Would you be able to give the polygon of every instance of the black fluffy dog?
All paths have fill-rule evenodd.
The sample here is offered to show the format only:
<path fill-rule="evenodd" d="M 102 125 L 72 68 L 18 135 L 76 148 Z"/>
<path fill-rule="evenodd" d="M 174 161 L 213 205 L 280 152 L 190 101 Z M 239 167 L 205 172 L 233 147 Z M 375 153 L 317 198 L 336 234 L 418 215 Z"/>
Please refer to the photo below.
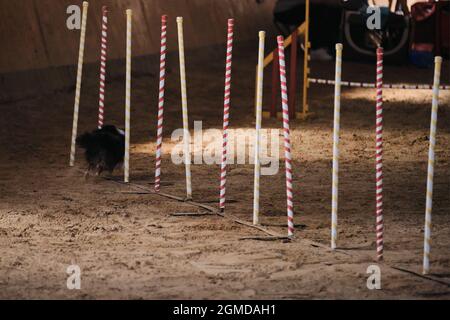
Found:
<path fill-rule="evenodd" d="M 114 168 L 123 162 L 125 146 L 125 138 L 124 131 L 119 129 L 112 125 L 104 125 L 101 129 L 97 129 L 91 132 L 87 132 L 77 137 L 76 142 L 79 147 L 85 150 L 85 155 L 88 166 L 85 176 L 86 178 L 93 170 L 96 175 L 100 175 L 105 170 L 112 174 Z"/>

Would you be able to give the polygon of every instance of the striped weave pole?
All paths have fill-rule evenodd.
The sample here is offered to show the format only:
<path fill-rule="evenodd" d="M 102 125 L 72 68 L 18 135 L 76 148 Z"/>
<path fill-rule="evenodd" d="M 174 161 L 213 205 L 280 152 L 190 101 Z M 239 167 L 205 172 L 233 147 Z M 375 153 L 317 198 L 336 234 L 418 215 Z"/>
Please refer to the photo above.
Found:
<path fill-rule="evenodd" d="M 429 89 L 433 89 L 433 85 L 421 84 L 383 84 L 382 88 L 389 89 L 407 89 L 412 90 L 417 89 L 424 90 Z M 341 81 L 341 86 L 352 87 L 371 88 L 375 88 L 376 84 L 372 83 L 356 82 L 345 81 Z M 326 79 L 309 78 L 308 81 L 309 83 L 318 84 L 331 85 L 335 85 L 335 81 Z M 440 85 L 439 88 L 441 90 L 450 90 L 450 85 Z"/>
<path fill-rule="evenodd" d="M 160 70 L 159 87 L 158 108 L 157 131 L 156 161 L 155 176 L 155 193 L 160 191 L 161 160 L 162 147 L 163 133 L 163 120 L 164 104 L 165 82 L 166 57 L 167 43 L 167 15 L 163 15 L 161 18 L 161 35 L 160 58 Z"/>
<path fill-rule="evenodd" d="M 340 128 L 340 113 L 341 91 L 342 56 L 343 46 L 339 42 L 336 46 L 336 55 L 335 78 L 334 107 L 334 118 L 333 141 L 333 155 L 332 178 L 332 201 L 331 224 L 331 249 L 336 249 L 337 235 L 338 211 L 338 194 L 339 172 L 339 150 Z"/>
<path fill-rule="evenodd" d="M 125 113 L 125 145 L 124 168 L 124 182 L 129 183 L 129 173 L 130 151 L 130 111 L 131 89 L 131 48 L 132 26 L 132 10 L 126 10 L 127 22 L 126 48 L 126 90 Z"/>
<path fill-rule="evenodd" d="M 430 266 L 429 266 L 431 231 L 432 209 L 433 184 L 434 174 L 435 150 L 437 122 L 439 91 L 439 87 L 442 59 L 441 57 L 435 57 L 434 83 L 433 87 L 432 106 L 430 129 L 429 142 L 428 169 L 427 181 L 426 202 L 425 218 L 424 239 L 423 273 L 428 275 Z"/>
<path fill-rule="evenodd" d="M 191 169 L 190 141 L 190 137 L 188 119 L 188 115 L 186 81 L 185 60 L 184 47 L 183 24 L 183 17 L 177 17 L 178 36 L 179 48 L 180 77 L 181 88 L 182 106 L 183 127 L 184 137 L 183 136 L 184 144 L 185 167 L 186 179 L 186 200 L 192 199 Z"/>
<path fill-rule="evenodd" d="M 77 129 L 78 125 L 79 107 L 80 102 L 81 84 L 83 67 L 84 51 L 85 45 L 86 23 L 89 3 L 85 1 L 84 3 L 83 1 L 82 21 L 80 39 L 79 53 L 78 62 L 77 76 L 76 81 L 76 89 L 74 106 L 73 123 L 71 140 L 70 159 L 69 166 L 74 166 L 75 161 L 76 145 Z"/>
<path fill-rule="evenodd" d="M 105 90 L 106 68 L 107 46 L 107 32 L 108 16 L 107 18 L 108 11 L 106 6 L 102 6 L 102 21 L 101 42 L 101 46 L 100 69 L 100 74 L 99 97 L 99 106 L 98 125 L 98 129 L 102 128 L 104 124 L 104 112 Z"/>
<path fill-rule="evenodd" d="M 260 153 L 261 133 L 262 109 L 263 89 L 264 55 L 265 32 L 260 30 L 259 35 L 258 67 L 257 77 L 256 110 L 255 140 L 255 151 L 254 166 L 254 191 L 253 214 L 253 224 L 255 225 L 259 224 L 259 213 L 260 183 Z"/>
<path fill-rule="evenodd" d="M 227 42 L 226 65 L 225 77 L 224 100 L 223 132 L 223 146 L 221 166 L 220 185 L 219 207 L 221 212 L 225 211 L 226 178 L 227 171 L 226 167 L 227 163 L 227 148 L 228 136 L 229 114 L 230 104 L 231 82 L 232 59 L 233 39 L 233 33 L 234 19 L 228 19 Z"/>
<path fill-rule="evenodd" d="M 383 154 L 383 97 L 382 93 L 383 75 L 383 50 L 380 46 L 377 50 L 377 58 L 376 81 L 377 86 L 376 97 L 376 226 L 377 260 L 383 260 L 383 228 L 384 230 L 383 221 L 383 164 L 382 160 Z"/>
<path fill-rule="evenodd" d="M 293 198 L 292 175 L 292 169 L 291 146 L 290 138 L 289 117 L 289 111 L 288 96 L 286 74 L 286 70 L 284 46 L 284 40 L 283 36 L 277 36 L 278 46 L 279 69 L 280 77 L 281 97 L 282 103 L 283 125 L 284 136 L 285 158 L 286 191 L 287 201 L 287 215 L 288 237 L 292 237 L 294 235 L 293 206 Z"/>

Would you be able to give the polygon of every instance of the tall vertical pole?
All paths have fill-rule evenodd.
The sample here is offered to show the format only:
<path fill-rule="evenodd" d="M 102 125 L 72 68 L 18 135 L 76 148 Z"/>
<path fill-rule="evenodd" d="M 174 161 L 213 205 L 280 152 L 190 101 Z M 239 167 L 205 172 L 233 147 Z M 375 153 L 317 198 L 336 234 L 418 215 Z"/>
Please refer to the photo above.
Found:
<path fill-rule="evenodd" d="M 284 138 L 285 158 L 286 193 L 287 201 L 287 215 L 288 237 L 294 237 L 294 225 L 293 198 L 292 175 L 292 168 L 291 147 L 290 136 L 289 117 L 288 94 L 286 75 L 286 68 L 283 36 L 277 36 L 278 47 L 279 67 L 282 108 L 282 114 Z"/>
<path fill-rule="evenodd" d="M 132 9 L 126 10 L 127 24 L 126 49 L 126 85 L 125 108 L 125 144 L 124 167 L 124 182 L 129 183 L 129 174 L 130 152 L 130 120 L 131 98 L 131 48 L 132 26 Z"/>
<path fill-rule="evenodd" d="M 423 274 L 428 274 L 430 267 L 429 263 L 430 255 L 431 227 L 432 217 L 432 207 L 433 185 L 434 174 L 435 152 L 438 107 L 439 99 L 439 91 L 440 77 L 442 61 L 442 57 L 435 57 L 434 81 L 433 86 L 432 106 L 430 127 L 429 144 L 428 167 L 427 181 L 426 202 L 424 236 L 424 244 L 423 267 Z"/>
<path fill-rule="evenodd" d="M 258 76 L 256 102 L 256 115 L 255 138 L 255 144 L 254 179 L 254 191 L 253 214 L 253 224 L 255 225 L 259 224 L 259 210 L 260 188 L 260 152 L 261 134 L 262 108 L 263 90 L 264 54 L 265 32 L 260 30 L 259 35 L 258 65 Z"/>
<path fill-rule="evenodd" d="M 155 192 L 160 192 L 160 183 L 162 155 L 163 126 L 164 104 L 165 83 L 166 69 L 166 61 L 167 39 L 167 15 L 163 15 L 161 18 L 161 33 L 160 56 L 160 69 L 158 97 L 158 108 L 157 131 L 157 143 L 156 147 L 155 168 L 155 187 L 154 185 Z"/>
<path fill-rule="evenodd" d="M 101 42 L 100 68 L 99 96 L 99 104 L 98 125 L 98 129 L 102 128 L 104 124 L 104 113 L 105 91 L 106 73 L 107 51 L 107 36 L 108 14 L 108 10 L 106 6 L 102 6 L 102 19 Z"/>
<path fill-rule="evenodd" d="M 382 91 L 383 83 L 383 48 L 379 47 L 377 51 L 376 86 L 376 233 L 377 255 L 377 260 L 383 260 L 383 235 L 384 231 L 383 212 L 383 95 Z"/>
<path fill-rule="evenodd" d="M 338 211 L 338 192 L 339 170 L 339 147 L 340 125 L 340 112 L 341 90 L 342 53 L 343 46 L 339 42 L 336 46 L 336 55 L 335 78 L 334 107 L 334 119 L 333 142 L 333 154 L 332 177 L 332 201 L 331 224 L 331 249 L 336 249 L 337 235 Z"/>
<path fill-rule="evenodd" d="M 220 211 L 223 212 L 225 209 L 226 181 L 227 167 L 227 148 L 228 136 L 229 116 L 230 110 L 231 88 L 231 77 L 232 59 L 233 39 L 233 35 L 234 19 L 228 19 L 227 38 L 227 46 L 225 74 L 224 102 L 223 129 L 222 157 L 221 166 L 220 183 L 219 206 Z"/>
<path fill-rule="evenodd" d="M 183 17 L 177 17 L 178 36 L 179 48 L 180 77 L 181 88 L 182 106 L 183 128 L 184 151 L 185 163 L 186 185 L 186 200 L 191 200 L 192 198 L 191 170 L 190 136 L 188 118 L 187 94 L 186 83 L 185 58 L 184 46 L 183 23 Z"/>
<path fill-rule="evenodd" d="M 76 83 L 76 87 L 74 107 L 73 121 L 71 141 L 70 158 L 69 166 L 74 166 L 75 161 L 76 145 L 77 130 L 78 124 L 79 108 L 80 100 L 81 86 L 83 66 L 84 55 L 85 41 L 86 25 L 88 9 L 89 3 L 85 1 L 83 3 L 82 20 L 80 38 L 79 54 L 78 61 L 78 65 Z"/>

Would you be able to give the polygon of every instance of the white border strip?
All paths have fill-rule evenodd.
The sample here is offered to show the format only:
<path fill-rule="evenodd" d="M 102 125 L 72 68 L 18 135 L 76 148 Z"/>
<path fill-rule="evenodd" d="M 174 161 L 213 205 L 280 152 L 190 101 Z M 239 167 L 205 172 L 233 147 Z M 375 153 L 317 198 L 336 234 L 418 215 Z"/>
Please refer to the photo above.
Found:
<path fill-rule="evenodd" d="M 383 88 L 392 89 L 410 89 L 414 90 L 419 89 L 433 89 L 433 85 L 415 84 L 383 84 Z M 346 81 L 342 81 L 340 85 L 347 87 L 354 87 L 371 88 L 375 88 L 375 83 L 352 82 Z M 309 83 L 323 84 L 326 85 L 336 85 L 334 80 L 321 79 L 313 78 L 308 78 Z M 441 90 L 450 90 L 450 85 L 442 85 L 438 88 Z"/>

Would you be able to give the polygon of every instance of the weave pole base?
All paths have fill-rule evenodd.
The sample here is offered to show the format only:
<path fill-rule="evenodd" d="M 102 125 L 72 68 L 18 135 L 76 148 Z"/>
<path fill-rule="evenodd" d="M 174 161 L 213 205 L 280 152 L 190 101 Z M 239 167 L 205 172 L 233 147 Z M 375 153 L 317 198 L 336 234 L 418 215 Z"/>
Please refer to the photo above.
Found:
<path fill-rule="evenodd" d="M 191 202 L 191 204 L 209 211 L 213 217 L 215 215 L 222 217 L 238 224 L 244 225 L 248 227 L 256 229 L 269 235 L 261 238 L 270 238 L 270 241 L 278 238 L 278 240 L 285 239 L 289 239 L 289 241 L 282 241 L 286 243 L 292 242 L 297 243 L 301 246 L 308 246 L 321 249 L 325 252 L 332 251 L 337 254 L 353 257 L 360 259 L 370 260 L 372 257 L 362 253 L 352 252 L 353 248 L 336 248 L 335 250 L 331 250 L 328 245 L 303 238 L 294 238 L 285 237 L 268 229 L 259 226 L 255 226 L 250 222 L 243 221 L 231 215 L 219 214 L 215 208 L 196 202 Z M 134 191 L 112 192 L 113 193 L 126 193 L 149 194 L 167 198 L 182 202 L 184 201 L 182 197 L 171 195 L 163 192 L 159 193 L 156 193 L 148 187 L 132 183 L 125 183 L 119 179 L 119 180 L 112 177 L 98 176 L 103 180 L 131 188 L 139 189 L 140 191 L 132 192 Z M 438 275 L 422 275 L 419 273 L 402 268 L 386 264 L 386 262 L 381 262 L 381 264 L 389 268 L 405 273 L 413 275 L 417 277 L 438 283 L 447 287 L 450 287 L 450 283 L 449 283 L 438 278 Z M 243 237 L 243 240 L 255 240 L 251 237 Z M 76 168 L 77 172 L 84 173 L 84 171 Z M 200 212 L 195 214 L 198 215 L 203 213 Z M 210 214 L 206 214 L 203 216 L 207 216 Z M 362 249 L 362 247 L 357 249 Z"/>

